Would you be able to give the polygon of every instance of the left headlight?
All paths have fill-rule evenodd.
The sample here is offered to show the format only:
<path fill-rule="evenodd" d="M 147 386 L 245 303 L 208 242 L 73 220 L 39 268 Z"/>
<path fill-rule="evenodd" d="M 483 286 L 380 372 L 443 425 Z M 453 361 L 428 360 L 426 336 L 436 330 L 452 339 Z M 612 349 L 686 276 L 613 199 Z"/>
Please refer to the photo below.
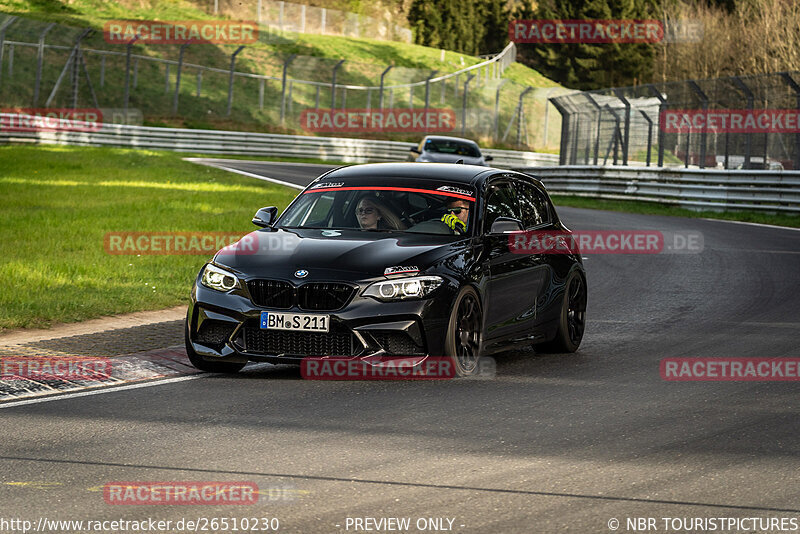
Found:
<path fill-rule="evenodd" d="M 205 266 L 201 279 L 201 283 L 208 288 L 223 292 L 227 292 L 235 288 L 241 287 L 238 278 L 231 272 L 211 264 Z"/>
<path fill-rule="evenodd" d="M 412 277 L 381 281 L 373 283 L 364 290 L 363 296 L 370 296 L 385 302 L 392 301 L 416 299 L 425 298 L 444 282 L 443 278 L 436 276 L 415 276 Z"/>

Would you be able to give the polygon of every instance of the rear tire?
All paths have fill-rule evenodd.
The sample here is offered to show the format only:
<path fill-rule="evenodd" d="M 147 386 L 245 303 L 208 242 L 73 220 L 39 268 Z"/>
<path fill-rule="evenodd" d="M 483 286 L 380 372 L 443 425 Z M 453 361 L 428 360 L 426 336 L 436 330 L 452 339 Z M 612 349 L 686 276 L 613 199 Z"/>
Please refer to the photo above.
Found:
<path fill-rule="evenodd" d="M 188 357 L 192 365 L 196 368 L 203 371 L 215 373 L 225 373 L 234 374 L 240 371 L 247 363 L 223 362 L 210 362 L 205 360 L 198 354 L 194 350 L 190 341 L 189 334 L 189 323 L 190 319 L 188 316 L 185 323 L 185 346 Z"/>
<path fill-rule="evenodd" d="M 445 347 L 446 354 L 454 364 L 456 376 L 460 377 L 475 376 L 480 369 L 482 320 L 482 312 L 478 295 L 474 288 L 467 286 L 460 291 L 454 302 L 449 322 Z"/>
<path fill-rule="evenodd" d="M 555 338 L 550 341 L 533 345 L 537 352 L 548 353 L 572 353 L 576 352 L 581 342 L 585 328 L 585 315 L 587 299 L 586 285 L 582 276 L 577 272 L 573 271 L 568 277 L 565 286 L 565 290 L 560 312 L 558 327 Z"/>

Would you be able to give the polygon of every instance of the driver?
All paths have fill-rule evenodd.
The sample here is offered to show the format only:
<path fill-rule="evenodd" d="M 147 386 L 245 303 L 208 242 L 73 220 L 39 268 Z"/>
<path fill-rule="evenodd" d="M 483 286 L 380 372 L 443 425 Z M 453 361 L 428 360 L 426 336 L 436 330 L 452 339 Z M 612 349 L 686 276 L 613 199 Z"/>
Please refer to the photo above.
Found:
<path fill-rule="evenodd" d="M 469 215 L 469 203 L 464 200 L 455 199 L 450 201 L 447 206 L 445 215 L 440 220 L 453 230 L 457 234 L 461 234 L 466 233 Z"/>

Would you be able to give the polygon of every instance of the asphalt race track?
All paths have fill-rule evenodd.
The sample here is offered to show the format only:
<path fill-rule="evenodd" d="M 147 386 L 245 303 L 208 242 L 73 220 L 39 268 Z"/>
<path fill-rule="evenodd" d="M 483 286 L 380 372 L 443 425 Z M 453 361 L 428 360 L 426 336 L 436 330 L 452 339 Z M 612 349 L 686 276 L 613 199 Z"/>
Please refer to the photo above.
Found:
<path fill-rule="evenodd" d="M 281 532 L 370 532 L 355 527 L 354 518 L 410 518 L 410 532 L 419 532 L 417 519 L 446 518 L 438 528 L 465 532 L 614 532 L 628 532 L 629 518 L 656 518 L 656 532 L 701 532 L 696 529 L 666 529 L 662 518 L 800 518 L 800 382 L 673 382 L 661 380 L 659 362 L 668 357 L 800 357 L 800 231 L 733 223 L 560 208 L 559 214 L 572 230 L 611 229 L 701 232 L 705 246 L 700 254 L 586 255 L 589 295 L 587 331 L 578 354 L 540 356 L 529 350 L 496 356 L 496 378 L 475 380 L 346 382 L 304 381 L 294 368 L 261 365 L 233 377 L 208 374 L 137 388 L 0 408 L 3 436 L 0 442 L 0 514 L 1 518 L 83 520 L 278 517 Z M 247 506 L 117 506 L 104 503 L 102 486 L 113 481 L 244 481 L 257 483 L 262 493 L 259 504 Z M 304 184 L 325 167 L 233 161 L 224 164 L 286 182 Z M 265 203 L 254 199 L 253 211 Z"/>

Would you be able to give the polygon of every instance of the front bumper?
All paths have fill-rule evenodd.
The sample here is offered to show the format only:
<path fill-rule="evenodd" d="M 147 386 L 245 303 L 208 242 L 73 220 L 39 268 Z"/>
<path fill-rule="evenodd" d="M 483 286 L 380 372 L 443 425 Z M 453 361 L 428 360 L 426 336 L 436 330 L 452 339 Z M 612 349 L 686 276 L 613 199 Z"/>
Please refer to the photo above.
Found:
<path fill-rule="evenodd" d="M 351 301 L 341 310 L 331 312 L 303 310 L 295 306 L 288 309 L 273 309 L 255 305 L 247 290 L 220 293 L 195 282 L 187 318 L 188 344 L 204 360 L 237 362 L 258 361 L 299 364 L 304 357 L 350 357 L 355 358 L 441 356 L 445 354 L 444 344 L 452 305 L 457 288 L 448 281 L 426 299 L 385 303 L 361 294 L 366 285 L 360 286 Z M 260 328 L 261 311 L 325 314 L 330 315 L 330 332 L 326 334 L 308 332 L 264 330 Z"/>

